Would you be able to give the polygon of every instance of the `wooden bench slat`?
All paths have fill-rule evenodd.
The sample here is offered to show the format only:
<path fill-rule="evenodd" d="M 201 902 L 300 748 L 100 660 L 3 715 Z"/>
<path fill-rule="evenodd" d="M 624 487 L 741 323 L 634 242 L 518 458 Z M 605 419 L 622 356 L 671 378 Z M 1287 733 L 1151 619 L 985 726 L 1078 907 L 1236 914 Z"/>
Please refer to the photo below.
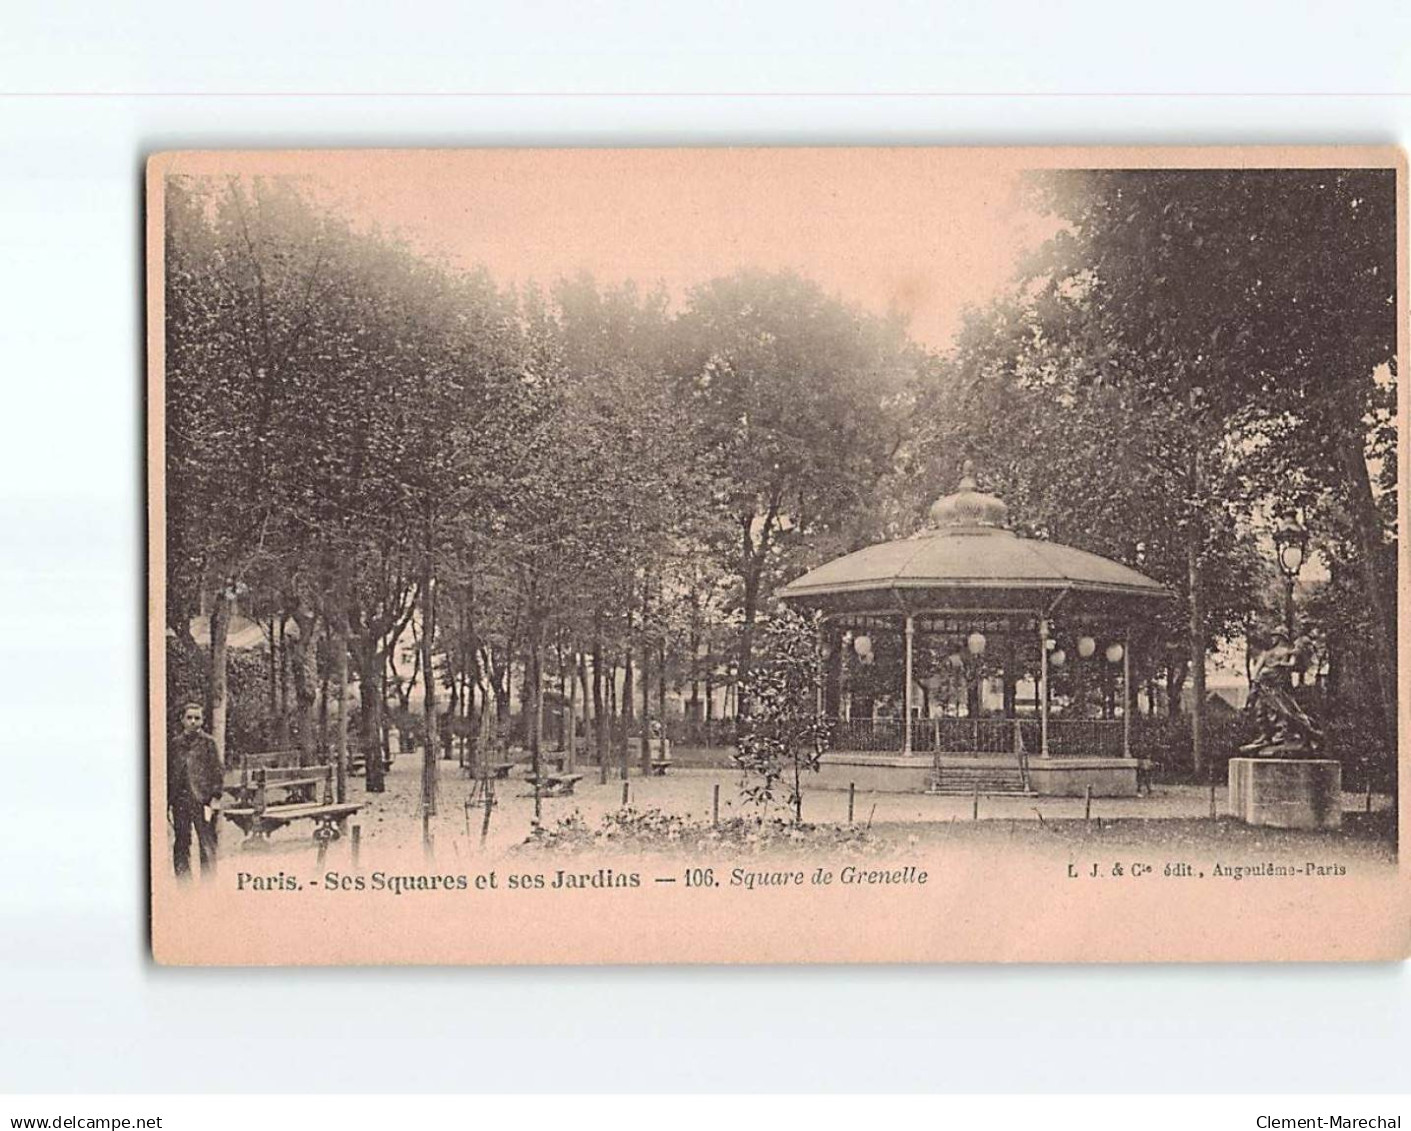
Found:
<path fill-rule="evenodd" d="M 268 788 L 276 788 L 285 789 L 299 787 L 315 786 L 322 783 L 324 779 L 320 777 L 306 777 L 302 778 L 267 780 L 264 784 Z M 224 785 L 226 792 L 235 792 L 243 790 L 254 790 L 259 784 L 253 781 L 246 783 L 235 782 Z"/>
<path fill-rule="evenodd" d="M 294 819 L 330 815 L 355 813 L 361 809 L 361 804 L 349 803 L 318 804 L 314 803 L 298 803 L 296 804 L 267 806 L 263 811 L 264 816 L 282 819 Z"/>
<path fill-rule="evenodd" d="M 268 818 L 285 822 L 310 817 L 349 815 L 356 813 L 362 808 L 361 804 L 349 803 L 338 803 L 326 805 L 314 803 L 297 803 L 288 805 L 273 805 L 257 811 L 253 806 L 226 807 L 217 810 L 223 815 L 233 819 Z"/>

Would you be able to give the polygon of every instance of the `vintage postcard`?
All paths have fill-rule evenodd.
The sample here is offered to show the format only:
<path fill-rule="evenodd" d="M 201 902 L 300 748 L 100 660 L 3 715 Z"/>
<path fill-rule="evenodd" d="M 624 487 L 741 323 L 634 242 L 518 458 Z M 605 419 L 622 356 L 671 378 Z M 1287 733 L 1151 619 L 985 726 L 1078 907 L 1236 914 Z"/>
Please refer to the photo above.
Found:
<path fill-rule="evenodd" d="M 726 149 L 164 152 L 148 162 L 152 944 L 167 964 L 1398 960 L 1411 949 L 1399 768 L 1407 731 L 1399 594 L 1407 301 L 1405 156 L 1378 148 L 1074 149 Z"/>

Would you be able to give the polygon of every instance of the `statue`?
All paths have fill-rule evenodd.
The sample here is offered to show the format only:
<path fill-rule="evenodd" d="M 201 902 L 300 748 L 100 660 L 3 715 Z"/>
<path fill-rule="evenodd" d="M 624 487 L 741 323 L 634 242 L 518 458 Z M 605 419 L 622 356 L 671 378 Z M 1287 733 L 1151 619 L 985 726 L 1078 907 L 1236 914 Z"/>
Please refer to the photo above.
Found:
<path fill-rule="evenodd" d="M 1260 732 L 1252 741 L 1241 747 L 1241 753 L 1262 757 L 1304 758 L 1315 757 L 1323 742 L 1323 731 L 1293 697 L 1292 676 L 1295 671 L 1305 671 L 1309 665 L 1311 643 L 1304 638 L 1294 643 L 1287 628 L 1280 626 L 1273 630 L 1271 644 L 1259 657 L 1253 668 L 1250 695 L 1244 710 L 1254 716 Z"/>

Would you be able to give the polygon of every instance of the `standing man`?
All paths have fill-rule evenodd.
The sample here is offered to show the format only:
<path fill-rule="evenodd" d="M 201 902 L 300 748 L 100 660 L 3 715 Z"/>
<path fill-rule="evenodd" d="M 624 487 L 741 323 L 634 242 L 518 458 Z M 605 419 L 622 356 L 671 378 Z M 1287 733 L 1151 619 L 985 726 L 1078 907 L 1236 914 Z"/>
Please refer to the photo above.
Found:
<path fill-rule="evenodd" d="M 167 795 L 169 812 L 175 832 L 173 863 L 177 878 L 185 878 L 190 872 L 191 831 L 195 828 L 202 875 L 213 874 L 215 869 L 217 804 L 223 789 L 223 770 L 213 737 L 202 731 L 203 707 L 190 701 L 182 709 L 180 734 L 169 742 L 167 757 Z"/>

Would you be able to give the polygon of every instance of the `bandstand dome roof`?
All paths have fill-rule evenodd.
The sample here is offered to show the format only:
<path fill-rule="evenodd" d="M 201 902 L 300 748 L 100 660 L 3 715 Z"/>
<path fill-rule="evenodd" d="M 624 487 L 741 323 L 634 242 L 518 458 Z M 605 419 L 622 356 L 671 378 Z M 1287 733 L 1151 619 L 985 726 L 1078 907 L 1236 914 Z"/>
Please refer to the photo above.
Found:
<path fill-rule="evenodd" d="M 1046 612 L 1061 595 L 1065 611 L 1126 618 L 1173 595 L 1168 589 L 1137 571 L 1099 555 L 1049 541 L 1022 537 L 1006 528 L 1007 508 L 999 498 L 979 491 L 968 462 L 958 492 L 939 499 L 930 509 L 931 525 L 909 537 L 875 545 L 831 561 L 786 585 L 779 595 L 789 604 L 831 612 L 883 613 L 966 612 Z"/>

